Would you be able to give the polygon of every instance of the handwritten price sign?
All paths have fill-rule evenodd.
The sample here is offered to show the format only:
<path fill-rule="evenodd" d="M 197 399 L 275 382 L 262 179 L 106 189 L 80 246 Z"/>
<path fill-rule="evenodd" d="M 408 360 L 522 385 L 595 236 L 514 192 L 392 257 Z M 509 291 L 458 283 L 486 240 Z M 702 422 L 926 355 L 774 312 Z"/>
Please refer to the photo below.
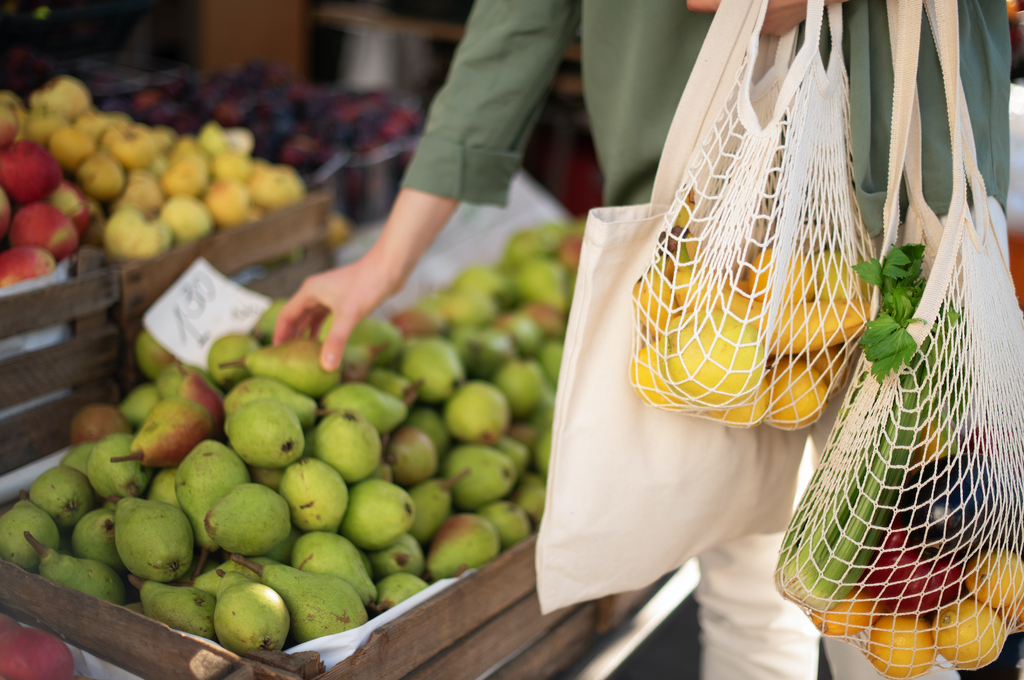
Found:
<path fill-rule="evenodd" d="M 219 338 L 229 334 L 248 334 L 271 303 L 271 299 L 240 286 L 225 277 L 203 258 L 198 258 L 150 308 L 143 317 L 143 325 L 162 345 L 183 363 L 205 368 L 210 347 Z"/>

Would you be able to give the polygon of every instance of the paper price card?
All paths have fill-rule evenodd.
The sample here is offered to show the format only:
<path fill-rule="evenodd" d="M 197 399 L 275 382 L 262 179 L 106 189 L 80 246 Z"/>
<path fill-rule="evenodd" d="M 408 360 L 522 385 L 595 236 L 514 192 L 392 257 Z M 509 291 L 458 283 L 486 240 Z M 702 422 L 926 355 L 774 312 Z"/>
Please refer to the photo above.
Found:
<path fill-rule="evenodd" d="M 143 317 L 143 325 L 157 341 L 183 363 L 206 369 L 210 346 L 219 338 L 229 334 L 248 334 L 271 303 L 270 298 L 247 289 L 226 278 L 204 258 L 198 258 L 148 310 Z"/>

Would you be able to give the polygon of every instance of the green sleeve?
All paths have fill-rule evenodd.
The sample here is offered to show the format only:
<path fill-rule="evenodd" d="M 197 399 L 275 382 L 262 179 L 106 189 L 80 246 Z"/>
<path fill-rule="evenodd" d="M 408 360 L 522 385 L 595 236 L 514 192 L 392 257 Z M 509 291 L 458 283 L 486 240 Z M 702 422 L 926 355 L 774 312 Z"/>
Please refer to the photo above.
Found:
<path fill-rule="evenodd" d="M 406 187 L 467 202 L 505 205 L 509 183 L 517 169 L 553 77 L 567 47 L 575 37 L 580 20 L 580 0 L 477 0 L 444 85 L 431 104 L 423 137 L 403 180 Z"/>

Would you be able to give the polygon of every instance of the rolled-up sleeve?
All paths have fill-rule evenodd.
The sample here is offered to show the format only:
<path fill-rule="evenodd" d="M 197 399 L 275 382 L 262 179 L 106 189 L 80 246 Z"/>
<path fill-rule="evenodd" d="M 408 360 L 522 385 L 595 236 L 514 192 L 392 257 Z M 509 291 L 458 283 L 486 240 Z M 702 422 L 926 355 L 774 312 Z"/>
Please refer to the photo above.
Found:
<path fill-rule="evenodd" d="M 554 75 L 580 24 L 580 0 L 476 0 L 464 38 L 457 49 L 445 83 L 430 106 L 425 133 L 403 179 L 403 186 L 467 202 L 504 205 L 512 177 L 521 164 L 523 153 Z"/>

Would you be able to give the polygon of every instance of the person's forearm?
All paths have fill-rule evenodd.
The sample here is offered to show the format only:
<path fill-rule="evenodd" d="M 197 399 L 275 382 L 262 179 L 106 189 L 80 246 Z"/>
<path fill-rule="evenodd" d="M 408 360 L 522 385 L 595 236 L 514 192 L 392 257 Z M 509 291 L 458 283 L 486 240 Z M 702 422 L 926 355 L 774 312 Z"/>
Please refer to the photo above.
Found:
<path fill-rule="evenodd" d="M 806 19 L 806 10 L 807 0 L 770 0 L 761 33 L 768 35 L 783 35 Z M 687 8 L 691 11 L 697 13 L 715 13 L 720 5 L 721 0 L 686 0 Z M 825 5 L 837 4 L 847 0 L 825 0 Z"/>
<path fill-rule="evenodd" d="M 389 287 L 392 294 L 399 290 L 424 253 L 434 241 L 458 206 L 459 201 L 403 187 L 398 194 L 379 238 L 369 252 L 383 268 L 383 272 L 390 278 Z"/>

